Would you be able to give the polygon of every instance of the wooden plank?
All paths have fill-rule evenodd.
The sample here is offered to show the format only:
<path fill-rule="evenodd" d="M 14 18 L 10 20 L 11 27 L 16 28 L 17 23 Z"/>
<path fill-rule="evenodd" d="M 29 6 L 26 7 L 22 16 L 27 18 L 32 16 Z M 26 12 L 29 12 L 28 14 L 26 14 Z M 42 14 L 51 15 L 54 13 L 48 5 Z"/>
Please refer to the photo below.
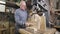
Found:
<path fill-rule="evenodd" d="M 54 11 L 58 12 L 59 10 L 60 12 L 60 9 L 54 9 Z"/>
<path fill-rule="evenodd" d="M 46 29 L 46 20 L 45 16 L 40 16 L 40 31 L 45 31 Z"/>
<path fill-rule="evenodd" d="M 53 26 L 56 28 L 60 28 L 60 26 Z"/>
<path fill-rule="evenodd" d="M 19 29 L 19 32 L 22 34 L 33 34 L 29 32 L 24 29 Z"/>
<path fill-rule="evenodd" d="M 41 31 L 33 27 L 28 27 L 25 29 L 33 34 L 38 34 L 43 33 Z"/>
<path fill-rule="evenodd" d="M 47 29 L 44 34 L 54 34 L 56 31 L 56 29 L 54 28 L 47 28 Z"/>

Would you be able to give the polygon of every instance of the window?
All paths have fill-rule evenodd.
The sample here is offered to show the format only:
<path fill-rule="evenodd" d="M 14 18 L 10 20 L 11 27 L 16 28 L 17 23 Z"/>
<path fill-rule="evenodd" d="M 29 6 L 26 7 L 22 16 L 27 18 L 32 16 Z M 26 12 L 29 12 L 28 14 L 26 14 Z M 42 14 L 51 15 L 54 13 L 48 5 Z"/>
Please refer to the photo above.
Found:
<path fill-rule="evenodd" d="M 5 0 L 0 0 L 1 1 L 7 1 Z"/>

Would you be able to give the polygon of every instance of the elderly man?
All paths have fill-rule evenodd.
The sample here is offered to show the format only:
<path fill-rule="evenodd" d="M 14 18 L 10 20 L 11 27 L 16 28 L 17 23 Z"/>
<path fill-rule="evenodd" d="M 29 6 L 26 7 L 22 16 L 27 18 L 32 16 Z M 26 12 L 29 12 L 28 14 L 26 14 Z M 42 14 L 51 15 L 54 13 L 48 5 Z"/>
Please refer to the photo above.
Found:
<path fill-rule="evenodd" d="M 17 34 L 21 34 L 17 31 L 21 28 L 24 28 L 22 29 L 27 28 L 25 27 L 31 25 L 31 24 L 26 22 L 27 18 L 27 14 L 28 16 L 26 9 L 26 5 L 25 1 L 21 1 L 20 4 L 20 8 L 16 10 L 14 16 L 15 16 L 15 20 L 16 24 L 15 23 L 16 31 L 15 33 Z"/>

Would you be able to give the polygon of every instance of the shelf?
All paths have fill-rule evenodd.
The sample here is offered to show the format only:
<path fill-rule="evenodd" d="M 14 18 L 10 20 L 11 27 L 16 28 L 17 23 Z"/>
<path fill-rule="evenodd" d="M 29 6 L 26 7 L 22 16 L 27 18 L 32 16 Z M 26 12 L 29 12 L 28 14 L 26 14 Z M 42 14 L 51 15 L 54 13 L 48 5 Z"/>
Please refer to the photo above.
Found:
<path fill-rule="evenodd" d="M 56 28 L 60 28 L 60 26 L 55 26 L 57 25 L 53 26 Z"/>

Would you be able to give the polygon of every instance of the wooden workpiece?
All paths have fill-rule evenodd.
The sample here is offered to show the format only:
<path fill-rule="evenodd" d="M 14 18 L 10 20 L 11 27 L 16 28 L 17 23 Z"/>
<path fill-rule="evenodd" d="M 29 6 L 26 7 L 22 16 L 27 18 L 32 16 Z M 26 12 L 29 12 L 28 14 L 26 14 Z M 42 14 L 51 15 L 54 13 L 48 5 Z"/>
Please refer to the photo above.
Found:
<path fill-rule="evenodd" d="M 52 28 L 47 28 L 46 25 L 46 21 L 44 20 L 46 20 L 45 16 L 39 16 L 38 14 L 34 14 L 36 15 L 32 16 L 31 21 L 32 19 L 31 23 L 35 25 L 32 25 L 34 26 L 28 27 L 25 29 L 20 29 L 19 32 L 21 32 L 23 34 L 54 34 L 56 31 L 56 29 Z M 35 18 L 34 19 L 34 17 L 35 17 Z"/>
<path fill-rule="evenodd" d="M 33 34 L 29 32 L 24 29 L 19 29 L 19 32 L 22 34 Z"/>

